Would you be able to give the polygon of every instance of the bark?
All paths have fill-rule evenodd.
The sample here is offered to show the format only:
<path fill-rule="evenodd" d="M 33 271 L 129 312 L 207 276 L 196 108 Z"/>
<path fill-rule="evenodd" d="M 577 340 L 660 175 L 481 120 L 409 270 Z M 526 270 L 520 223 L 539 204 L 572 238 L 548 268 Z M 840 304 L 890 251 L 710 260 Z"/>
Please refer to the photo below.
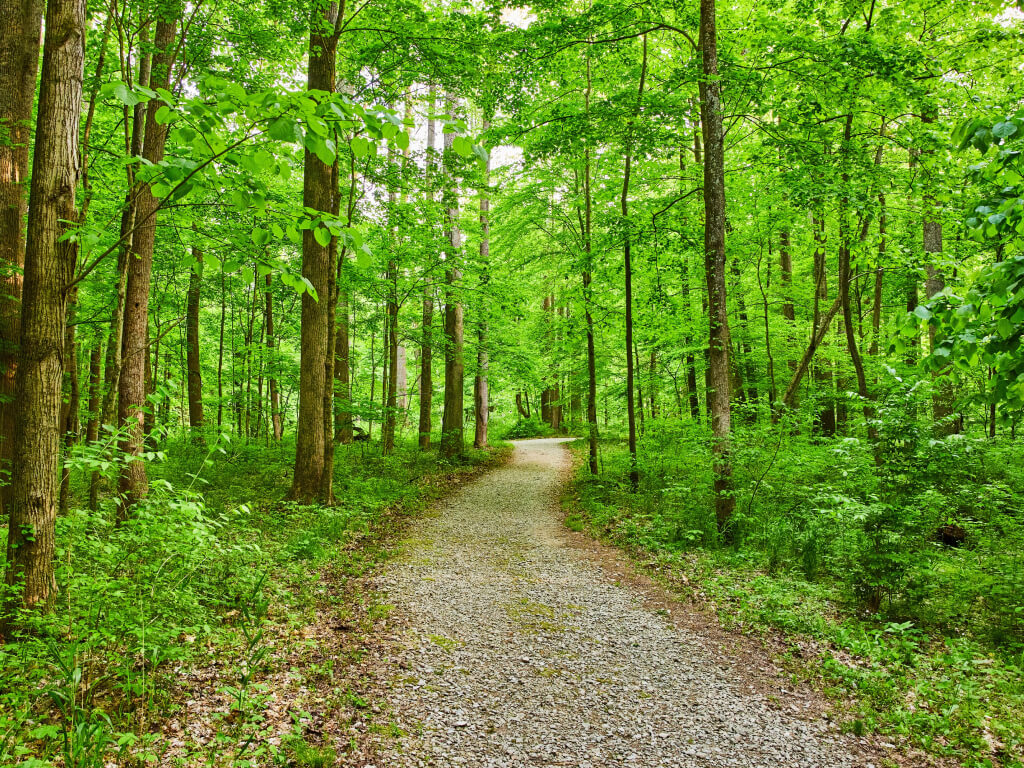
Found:
<path fill-rule="evenodd" d="M 628 200 L 632 158 L 632 129 L 635 116 L 627 127 L 627 148 L 625 154 L 623 180 L 620 207 L 625 232 L 623 245 L 625 288 L 625 341 L 627 365 L 627 399 L 628 445 L 630 456 L 630 467 L 629 476 L 631 487 L 635 491 L 639 484 L 639 470 L 637 460 L 637 452 L 634 355 L 632 302 L 632 267 L 631 238 L 629 230 L 629 219 Z M 636 115 L 638 115 L 641 107 L 647 72 L 647 38 L 645 34 L 642 39 L 642 62 L 639 82 Z"/>
<path fill-rule="evenodd" d="M 8 607 L 48 607 L 55 595 L 54 562 L 56 502 L 55 491 L 59 453 L 59 426 L 68 286 L 74 275 L 76 246 L 62 237 L 76 216 L 75 199 L 79 168 L 78 141 L 82 94 L 86 9 L 84 0 L 50 0 L 46 12 L 45 37 L 34 144 L 22 293 L 19 357 L 15 378 L 16 411 L 13 438 L 12 484 L 7 507 L 9 517 L 6 583 L 11 588 Z M 8 612 L 0 610 L 0 635 L 8 636 Z"/>
<path fill-rule="evenodd" d="M 70 505 L 70 468 L 64 465 L 79 434 L 80 387 L 77 355 L 78 357 L 77 329 L 74 318 L 77 301 L 77 290 L 73 290 L 68 302 L 66 328 L 65 333 L 63 402 L 61 419 L 63 443 L 63 459 L 61 463 L 61 475 L 58 512 L 61 516 L 67 513 Z"/>
<path fill-rule="evenodd" d="M 721 94 L 722 90 L 719 73 L 717 47 L 716 0 L 700 0 L 700 42 L 704 77 L 700 84 L 701 110 L 704 150 L 705 260 L 708 301 L 709 333 L 708 359 L 710 410 L 713 441 L 712 446 L 716 522 L 720 531 L 728 538 L 730 534 L 730 523 L 735 504 L 732 485 L 730 380 L 730 342 L 726 296 L 725 210 L 724 137 Z"/>
<path fill-rule="evenodd" d="M 821 322 L 814 332 L 807 349 L 798 363 L 792 378 L 782 398 L 782 404 L 789 409 L 794 406 L 799 386 L 815 354 L 820 347 L 827 332 L 832 322 L 840 310 L 840 299 L 838 295 L 831 306 L 821 318 Z"/>
<path fill-rule="evenodd" d="M 828 300 L 828 288 L 825 247 L 825 219 L 814 216 L 812 223 L 815 241 L 814 266 L 815 299 L 814 304 L 814 319 L 812 329 L 812 337 L 818 337 L 818 330 L 822 331 L 818 344 L 824 343 L 830 321 L 826 323 L 820 317 L 820 306 Z M 815 419 L 812 431 L 827 436 L 833 436 L 836 432 L 836 413 L 834 399 L 832 395 L 832 372 L 827 362 L 815 365 L 813 374 L 819 406 Z"/>
<path fill-rule="evenodd" d="M 226 280 L 224 271 L 222 269 L 221 274 L 221 313 L 219 327 L 217 378 L 217 400 L 218 404 L 217 415 L 217 425 L 219 431 L 222 428 L 223 422 L 223 376 L 224 342 L 226 318 Z"/>
<path fill-rule="evenodd" d="M 193 440 L 200 444 L 204 443 L 203 432 L 204 424 L 200 348 L 199 316 L 201 297 L 201 287 L 203 268 L 203 255 L 200 249 L 193 247 L 193 257 L 197 260 L 189 274 L 186 313 L 186 359 L 189 424 Z"/>
<path fill-rule="evenodd" d="M 268 385 L 270 402 L 272 439 L 276 442 L 280 441 L 283 435 L 283 430 L 279 386 L 276 376 L 277 364 L 276 341 L 274 323 L 273 297 L 271 289 L 272 283 L 271 274 L 267 274 L 265 278 L 265 316 L 266 344 L 268 360 Z"/>
<path fill-rule="evenodd" d="M 386 335 L 387 355 L 387 385 L 385 389 L 384 417 L 382 427 L 382 454 L 386 456 L 394 452 L 397 418 L 398 394 L 398 324 L 399 314 L 398 291 L 398 266 L 393 253 L 387 264 L 386 280 L 387 288 L 387 331 Z M 389 192 L 389 210 L 393 212 L 398 195 L 392 188 Z M 392 247 L 397 250 L 399 236 L 397 232 L 391 231 Z"/>
<path fill-rule="evenodd" d="M 335 441 L 344 444 L 350 444 L 353 440 L 353 422 L 351 409 L 350 324 L 349 294 L 346 290 L 339 292 L 339 301 L 336 322 L 335 353 L 335 401 L 336 405 L 335 422 Z"/>
<path fill-rule="evenodd" d="M 432 336 L 434 297 L 433 281 L 428 267 L 425 275 L 421 327 L 419 406 L 418 435 L 418 445 L 421 450 L 429 450 L 431 442 L 433 388 L 432 365 Z M 429 202 L 433 202 L 433 181 L 436 164 L 435 148 L 436 138 L 436 124 L 433 117 L 436 101 L 435 87 L 431 84 L 430 93 L 430 105 L 427 126 L 426 171 Z"/>
<path fill-rule="evenodd" d="M 306 292 L 301 297 L 300 379 L 295 465 L 292 484 L 288 497 L 305 504 L 315 500 L 320 491 L 325 468 L 326 435 L 324 431 L 325 370 L 329 331 L 327 306 L 330 278 L 334 268 L 330 246 L 323 246 L 315 239 L 312 228 L 303 231 L 302 254 L 302 276 L 311 282 L 319 301 Z M 336 50 L 337 38 L 334 30 L 338 16 L 338 6 L 318 0 L 313 4 L 310 38 L 307 89 L 334 92 L 336 68 Z M 330 212 L 333 207 L 332 168 L 307 149 L 304 160 L 303 205 L 318 211 Z"/>
<path fill-rule="evenodd" d="M 460 264 L 462 247 L 461 232 L 459 226 L 459 201 L 454 179 L 449 173 L 445 191 L 446 216 L 450 249 L 447 258 L 444 322 L 445 354 L 445 385 L 440 454 L 445 459 L 455 458 L 464 452 L 464 311 L 458 292 L 458 285 L 461 278 Z M 452 143 L 455 135 L 450 133 L 444 135 L 445 163 L 454 162 Z M 454 100 L 449 100 L 449 112 L 454 112 Z"/>
<path fill-rule="evenodd" d="M 589 134 L 584 145 L 584 212 L 583 236 L 585 264 L 582 277 L 585 312 L 588 390 L 586 417 L 588 428 L 588 469 L 593 476 L 598 474 L 598 429 L 597 404 L 595 332 L 594 334 L 592 277 L 593 267 L 592 240 L 592 198 L 591 179 L 592 173 Z M 588 49 L 586 63 L 585 109 L 589 128 L 590 102 L 592 83 L 590 58 Z M 517 394 L 517 408 L 520 401 Z"/>
<path fill-rule="evenodd" d="M 488 447 L 489 390 L 488 373 L 489 368 L 486 309 L 483 305 L 486 301 L 486 293 L 481 303 L 481 314 L 477 327 L 477 369 L 474 381 L 474 401 L 475 421 L 474 448 L 481 449 Z M 490 226 L 489 215 L 490 207 L 489 192 L 491 160 L 488 155 L 483 182 L 483 191 L 481 195 L 479 218 L 481 229 L 481 238 L 479 252 L 482 270 L 481 283 L 481 293 L 485 292 L 489 280 L 488 269 L 490 250 Z M 485 121 L 484 130 L 490 127 Z"/>
<path fill-rule="evenodd" d="M 19 0 L 7 4 L 0 32 L 0 516 L 4 511 L 12 487 L 6 483 L 11 467 L 16 406 L 13 400 L 20 333 L 20 305 L 25 245 L 23 230 L 29 174 L 28 169 L 32 112 L 39 58 L 40 35 L 44 3 L 40 0 Z"/>
<path fill-rule="evenodd" d="M 528 399 L 527 399 L 525 408 L 523 404 L 523 392 L 517 392 L 515 397 L 517 411 L 522 418 L 527 419 L 531 418 Z"/>
<path fill-rule="evenodd" d="M 97 342 L 90 355 L 88 417 L 86 432 L 86 442 L 90 445 L 95 445 L 99 437 L 101 399 L 102 393 L 102 385 L 101 370 L 102 354 L 101 345 Z M 95 471 L 90 475 L 89 492 L 89 509 L 95 511 L 98 507 L 100 474 Z"/>
<path fill-rule="evenodd" d="M 849 181 L 849 172 L 844 168 L 843 176 L 844 192 L 840 200 L 839 219 L 839 234 L 840 238 L 838 288 L 844 321 L 845 335 L 849 354 L 855 373 L 859 395 L 863 402 L 863 410 L 867 425 L 868 436 L 872 439 L 877 438 L 877 431 L 873 423 L 874 410 L 869 401 L 870 396 L 854 323 L 850 298 L 850 286 L 852 282 L 849 226 L 847 214 L 849 203 L 847 189 Z M 844 133 L 844 155 L 848 154 L 852 128 L 853 116 L 851 111 L 847 117 Z"/>
<path fill-rule="evenodd" d="M 148 482 L 145 464 L 139 457 L 144 448 L 146 397 L 145 367 L 148 357 L 148 341 L 149 297 L 157 218 L 156 212 L 158 203 L 148 183 L 136 184 L 136 220 L 127 270 L 125 310 L 122 344 L 122 364 L 119 378 L 118 421 L 127 428 L 119 449 L 131 458 L 125 466 L 119 479 L 118 491 L 121 498 L 120 515 L 125 515 L 133 505 L 148 493 Z M 169 89 L 177 34 L 176 8 L 157 22 L 150 87 Z M 147 110 L 142 151 L 143 158 L 150 163 L 159 163 L 163 156 L 168 127 L 155 121 L 156 110 Z"/>
<path fill-rule="evenodd" d="M 873 292 L 872 315 L 872 338 L 868 353 L 873 356 L 878 354 L 879 347 L 884 281 L 884 265 L 886 250 L 886 229 L 887 225 L 886 202 L 885 195 L 881 192 L 878 196 L 880 205 L 879 222 L 878 262 L 875 269 Z"/>

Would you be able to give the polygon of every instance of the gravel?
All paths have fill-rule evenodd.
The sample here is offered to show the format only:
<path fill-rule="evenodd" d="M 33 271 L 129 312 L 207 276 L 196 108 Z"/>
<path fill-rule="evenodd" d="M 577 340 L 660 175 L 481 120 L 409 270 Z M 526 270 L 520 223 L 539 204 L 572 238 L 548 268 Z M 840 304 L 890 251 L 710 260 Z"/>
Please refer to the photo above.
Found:
<path fill-rule="evenodd" d="M 385 649 L 389 664 L 382 668 L 382 714 L 373 717 L 377 740 L 376 766 L 442 766 L 479 767 L 515 766 L 750 767 L 870 766 L 824 723 L 787 716 L 760 696 L 741 692 L 698 636 L 671 625 L 665 617 L 645 608 L 639 594 L 607 580 L 600 568 L 563 543 L 556 498 L 569 458 L 559 439 L 518 442 L 511 463 L 467 485 L 415 528 L 403 555 L 382 576 L 380 585 L 394 606 L 399 628 Z"/>

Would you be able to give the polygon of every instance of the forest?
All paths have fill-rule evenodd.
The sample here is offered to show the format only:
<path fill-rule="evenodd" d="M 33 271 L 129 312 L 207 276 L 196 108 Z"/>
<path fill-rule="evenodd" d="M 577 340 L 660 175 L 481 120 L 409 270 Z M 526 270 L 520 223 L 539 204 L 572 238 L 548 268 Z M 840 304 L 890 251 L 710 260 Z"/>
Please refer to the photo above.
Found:
<path fill-rule="evenodd" d="M 490 0 L 254 0 L 3 0 L 0 67 L 0 766 L 364 765 L 364 736 L 404 738 L 351 675 L 364 651 L 317 655 L 302 637 L 328 613 L 372 639 L 391 610 L 366 582 L 394 559 L 402 533 L 463 486 L 517 466 L 530 438 L 566 438 L 559 525 L 613 547 L 727 632 L 764 640 L 792 680 L 824 697 L 837 733 L 891 750 L 879 765 L 1024 766 L 1024 434 L 1024 5 L 1003 0 L 611 0 L 508 4 Z M 289 668 L 308 682 L 287 717 L 275 718 L 273 675 Z M 167 725 L 191 708 L 212 724 L 205 738 Z M 358 731 L 315 729 L 321 710 Z"/>

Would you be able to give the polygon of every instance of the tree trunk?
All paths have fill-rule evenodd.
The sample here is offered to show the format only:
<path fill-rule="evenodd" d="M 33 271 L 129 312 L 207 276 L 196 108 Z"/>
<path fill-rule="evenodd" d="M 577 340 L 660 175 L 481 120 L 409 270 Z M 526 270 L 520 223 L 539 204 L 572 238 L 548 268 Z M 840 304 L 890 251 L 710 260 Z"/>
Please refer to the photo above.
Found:
<path fill-rule="evenodd" d="M 705 262 L 708 299 L 709 333 L 708 357 L 710 408 L 711 415 L 715 511 L 719 531 L 727 538 L 731 537 L 730 523 L 735 504 L 732 486 L 730 380 L 730 342 L 726 299 L 725 206 L 724 144 L 722 90 L 718 66 L 716 8 L 716 0 L 700 0 L 700 42 L 704 77 L 700 84 L 701 107 L 704 147 Z"/>
<path fill-rule="evenodd" d="M 20 304 L 25 245 L 23 230 L 29 176 L 28 167 L 32 113 L 39 59 L 40 33 L 44 3 L 40 0 L 19 0 L 6 6 L 0 33 L 0 132 L 3 136 L 0 146 L 0 484 L 0 515 L 4 514 L 11 487 L 7 482 L 11 467 L 16 406 L 13 400 L 20 331 Z"/>
<path fill-rule="evenodd" d="M 194 246 L 192 256 L 197 260 L 189 275 L 186 315 L 186 346 L 188 403 L 189 423 L 193 440 L 199 444 L 203 444 L 203 411 L 199 319 L 203 265 L 203 253 Z"/>
<path fill-rule="evenodd" d="M 639 484 L 639 469 L 637 459 L 637 446 L 635 401 L 632 296 L 632 272 L 631 235 L 629 231 L 629 222 L 628 199 L 632 158 L 632 132 L 634 119 L 640 112 L 647 71 L 647 38 L 645 33 L 642 38 L 642 60 L 635 117 L 631 119 L 627 128 L 627 148 L 625 154 L 623 180 L 620 207 L 625 231 L 623 248 L 625 283 L 625 342 L 627 365 L 627 398 L 628 444 L 630 456 L 630 467 L 629 476 L 631 488 L 635 491 Z"/>
<path fill-rule="evenodd" d="M 479 250 L 482 271 L 480 291 L 484 294 L 480 303 L 480 316 L 477 327 L 477 369 L 474 381 L 474 399 L 475 421 L 474 448 L 481 449 L 488 447 L 489 392 L 488 371 L 489 362 L 487 343 L 486 289 L 489 281 L 488 266 L 489 261 L 490 231 L 489 213 L 490 207 L 489 192 L 491 160 L 488 155 L 483 182 L 483 191 L 481 195 L 479 218 L 481 229 L 481 239 Z M 484 129 L 489 128 L 489 124 L 485 122 Z"/>
<path fill-rule="evenodd" d="M 58 512 L 61 516 L 68 512 L 70 503 L 70 470 L 65 464 L 79 432 L 80 388 L 78 364 L 78 348 L 74 318 L 77 301 L 77 289 L 72 289 L 68 302 L 64 358 L 64 383 L 62 397 L 62 411 L 61 418 L 63 442 L 63 456 L 60 469 L 61 478 L 60 485 Z"/>
<path fill-rule="evenodd" d="M 272 439 L 276 442 L 281 441 L 283 434 L 283 430 L 279 388 L 278 381 L 276 377 L 277 363 L 276 339 L 274 325 L 273 298 L 271 289 L 272 283 L 271 275 L 267 274 L 265 278 L 265 315 L 266 343 L 268 358 L 268 383 L 270 403 Z"/>
<path fill-rule="evenodd" d="M 819 407 L 811 432 L 831 437 L 836 434 L 836 413 L 834 399 L 832 395 L 832 372 L 827 362 L 814 364 L 813 376 Z M 815 215 L 812 220 L 815 243 L 813 280 L 815 285 L 814 318 L 812 329 L 812 337 L 816 337 L 823 322 L 820 316 L 820 305 L 828 300 L 828 289 L 825 246 L 825 220 Z M 827 338 L 827 327 L 822 329 L 820 340 L 815 348 Z"/>
<path fill-rule="evenodd" d="M 459 223 L 459 207 L 458 192 L 453 174 L 446 173 L 445 204 L 450 251 L 447 259 L 444 322 L 445 354 L 445 385 L 440 454 L 443 458 L 450 459 L 461 455 L 464 450 L 464 324 L 463 307 L 458 292 L 458 284 L 461 278 L 460 262 L 462 245 Z M 454 133 L 444 135 L 444 154 L 446 166 L 452 160 Z M 448 100 L 448 113 L 454 112 L 454 100 Z"/>
<path fill-rule="evenodd" d="M 122 499 L 119 514 L 124 516 L 135 503 L 148 493 L 148 482 L 145 463 L 139 458 L 144 448 L 144 427 L 146 404 L 145 368 L 148 355 L 148 307 L 157 218 L 157 202 L 148 183 L 136 185 L 135 198 L 137 202 L 135 229 L 128 263 L 118 409 L 119 423 L 127 427 L 120 449 L 131 457 L 121 472 L 118 491 Z M 170 89 L 171 68 L 174 61 L 178 9 L 157 22 L 150 88 Z M 157 123 L 154 110 L 147 110 L 142 155 L 147 162 L 157 164 L 163 158 L 168 126 Z"/>
<path fill-rule="evenodd" d="M 584 148 L 584 214 L 583 237 L 585 263 L 582 278 L 585 313 L 587 356 L 588 395 L 586 415 L 588 427 L 588 469 L 595 477 L 598 473 L 598 433 L 595 338 L 593 315 L 593 297 L 592 278 L 593 266 L 592 243 L 592 197 L 591 180 L 592 174 L 590 141 L 587 133 Z M 590 57 L 588 48 L 586 63 L 586 75 L 585 108 L 588 124 L 590 115 L 590 102 L 592 83 Z M 517 407 L 520 400 L 517 393 Z"/>
<path fill-rule="evenodd" d="M 101 373 L 102 352 L 101 345 L 98 341 L 90 355 L 89 380 L 88 418 L 86 432 L 86 441 L 88 445 L 94 445 L 98 442 L 101 413 L 102 382 Z M 98 507 L 100 478 L 98 470 L 90 474 L 89 491 L 89 509 L 95 512 Z"/>
<path fill-rule="evenodd" d="M 873 423 L 874 411 L 870 404 L 866 378 L 854 325 L 850 300 L 850 285 L 852 281 L 849 225 L 847 220 L 849 172 L 844 168 L 843 176 L 844 190 L 840 199 L 839 220 L 839 234 L 840 238 L 838 288 L 844 323 L 845 333 L 848 350 L 857 380 L 858 393 L 863 402 L 863 409 L 869 437 L 873 439 L 877 438 L 877 431 Z M 853 117 L 852 111 L 847 117 L 844 132 L 844 156 L 849 154 Z"/>
<path fill-rule="evenodd" d="M 320 492 L 325 466 L 325 441 L 330 438 L 324 433 L 325 369 L 329 333 L 327 305 L 330 277 L 334 269 L 330 247 L 320 245 L 311 228 L 303 231 L 302 254 L 302 276 L 311 282 L 319 301 L 306 292 L 301 299 L 300 382 L 295 464 L 289 498 L 302 503 L 311 503 Z M 335 81 L 337 36 L 334 32 L 339 8 L 322 0 L 313 3 L 307 82 L 308 90 L 334 91 Z M 304 158 L 303 205 L 328 214 L 333 208 L 332 168 L 307 149 Z"/>
<path fill-rule="evenodd" d="M 6 583 L 10 588 L 8 608 L 48 606 L 56 593 L 54 570 L 57 464 L 59 456 L 59 422 L 65 338 L 67 292 L 75 270 L 76 245 L 63 237 L 76 217 L 75 198 L 79 168 L 78 143 L 83 77 L 86 9 L 83 0 L 50 0 L 46 13 L 46 31 L 37 112 L 25 253 L 18 365 L 15 376 L 15 417 L 11 487 L 6 508 L 9 516 Z M 0 610 L 0 634 L 8 637 L 9 613 Z"/>
<path fill-rule="evenodd" d="M 431 442 L 433 388 L 432 367 L 432 334 L 434 299 L 434 291 L 429 265 L 425 272 L 421 328 L 418 442 L 420 450 L 429 450 Z M 428 199 L 432 204 L 434 197 L 433 193 L 434 175 L 436 164 L 435 146 L 436 140 L 436 124 L 433 116 L 436 102 L 436 91 L 432 84 L 430 90 L 430 105 L 427 126 L 426 167 L 426 181 L 428 189 Z"/>

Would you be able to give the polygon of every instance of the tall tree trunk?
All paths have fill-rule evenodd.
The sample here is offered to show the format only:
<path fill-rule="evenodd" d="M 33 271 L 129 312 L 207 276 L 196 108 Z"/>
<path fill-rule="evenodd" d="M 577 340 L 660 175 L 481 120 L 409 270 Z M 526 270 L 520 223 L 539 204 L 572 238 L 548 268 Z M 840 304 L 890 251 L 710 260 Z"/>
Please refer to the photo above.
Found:
<path fill-rule="evenodd" d="M 922 244 L 927 258 L 925 287 L 927 299 L 931 299 L 945 289 L 945 278 L 943 272 L 936 264 L 943 250 L 943 235 L 941 217 L 941 207 L 932 193 L 934 183 L 931 178 L 929 163 L 926 158 L 921 164 L 927 182 L 923 203 L 925 211 L 922 221 Z M 958 426 L 952 418 L 953 410 L 953 392 L 948 378 L 936 376 L 933 384 L 932 403 L 932 411 L 935 433 L 940 436 L 952 434 L 958 431 Z M 922 123 L 933 124 L 936 118 L 936 110 L 927 107 L 922 113 Z M 934 350 L 935 346 L 936 330 L 935 326 L 929 325 L 928 330 L 930 350 Z M 932 150 L 921 151 L 922 158 L 932 154 Z"/>
<path fill-rule="evenodd" d="M 63 459 L 61 463 L 61 476 L 59 496 L 59 514 L 63 515 L 67 513 L 70 505 L 70 469 L 65 463 L 79 434 L 80 386 L 78 364 L 78 347 L 76 329 L 74 318 L 77 301 L 77 290 L 73 288 L 68 300 L 67 321 L 65 336 L 63 401 L 61 418 L 63 442 Z"/>
<path fill-rule="evenodd" d="M 145 463 L 139 458 L 144 448 L 144 427 L 146 404 L 145 368 L 148 357 L 148 330 L 150 281 L 155 243 L 158 204 L 149 183 L 136 184 L 136 222 L 127 272 L 126 294 L 118 409 L 119 423 L 127 427 L 120 449 L 131 458 L 120 474 L 118 491 L 122 499 L 120 510 L 122 516 L 149 491 Z M 170 89 L 177 33 L 177 14 L 181 11 L 176 5 L 166 10 L 167 16 L 157 21 L 150 87 L 154 89 Z M 147 162 L 155 164 L 162 160 L 168 128 L 155 120 L 156 110 L 147 110 L 142 155 Z"/>
<path fill-rule="evenodd" d="M 430 267 L 428 265 L 424 279 L 424 288 L 422 308 L 420 356 L 419 416 L 418 425 L 418 445 L 421 450 L 429 450 L 431 442 L 433 388 L 432 365 L 432 336 L 434 297 L 434 290 Z M 434 115 L 436 100 L 435 86 L 430 86 L 430 104 L 427 125 L 426 168 L 426 179 L 429 203 L 433 203 L 434 175 L 436 167 L 435 145 L 436 141 L 436 125 Z"/>
<path fill-rule="evenodd" d="M 94 446 L 98 440 L 101 414 L 102 382 L 101 374 L 102 352 L 101 345 L 98 340 L 90 355 L 89 374 L 89 385 L 88 418 L 86 432 L 86 443 Z M 99 498 L 100 476 L 98 471 L 93 471 L 90 476 L 89 489 L 89 509 L 94 511 L 98 508 Z"/>
<path fill-rule="evenodd" d="M 886 229 L 887 225 L 886 202 L 884 193 L 879 193 L 879 229 L 878 262 L 875 269 L 873 293 L 872 314 L 872 337 L 869 349 L 869 355 L 873 356 L 877 355 L 879 350 L 884 278 L 884 265 L 886 250 Z"/>
<path fill-rule="evenodd" d="M 589 131 L 585 134 L 584 155 L 584 208 L 583 239 L 585 264 L 582 277 L 586 328 L 588 392 L 586 414 L 588 429 L 588 469 L 592 475 L 598 475 L 598 432 L 595 337 L 593 315 L 593 293 L 592 282 L 593 265 L 592 242 L 592 197 L 591 180 L 592 176 L 589 125 L 592 81 L 589 46 L 586 55 L 586 75 L 585 108 Z"/>
<path fill-rule="evenodd" d="M 330 247 L 320 245 L 310 228 L 303 232 L 302 253 L 302 276 L 311 282 L 319 301 L 306 292 L 301 297 L 300 381 L 295 464 L 289 498 L 304 503 L 312 502 L 320 491 L 324 473 L 326 440 L 331 439 L 324 433 L 325 367 L 329 333 L 327 305 L 330 277 L 334 269 Z M 323 0 L 315 0 L 312 7 L 307 88 L 332 93 L 335 86 L 338 6 Z M 330 212 L 333 207 L 332 168 L 307 149 L 304 158 L 303 205 L 318 211 Z"/>
<path fill-rule="evenodd" d="M 477 325 L 477 369 L 474 381 L 474 398 L 475 422 L 474 447 L 478 449 L 486 448 L 488 443 L 489 395 L 488 368 L 489 364 L 487 338 L 486 292 L 489 279 L 488 266 L 489 262 L 490 230 L 489 212 L 490 208 L 489 192 L 491 160 L 488 155 L 483 182 L 483 190 L 480 200 L 479 218 L 481 229 L 481 239 L 479 250 L 482 271 L 481 280 L 481 292 L 485 294 L 480 303 L 480 315 Z M 490 127 L 485 121 L 484 130 Z"/>
<path fill-rule="evenodd" d="M 268 358 L 268 383 L 270 403 L 272 439 L 276 442 L 281 441 L 283 434 L 283 429 L 279 387 L 276 375 L 277 365 L 277 354 L 274 321 L 272 286 L 272 276 L 268 273 L 265 278 L 265 315 L 266 343 Z"/>
<path fill-rule="evenodd" d="M 735 505 L 732 482 L 731 412 L 729 370 L 730 343 L 727 308 L 725 234 L 726 205 L 725 192 L 722 89 L 718 66 L 716 0 L 700 0 L 700 42 L 704 77 L 700 84 L 701 112 L 704 146 L 705 260 L 708 301 L 709 331 L 708 363 L 711 405 L 713 466 L 716 520 L 720 531 L 728 538 L 731 534 L 730 524 Z"/>
<path fill-rule="evenodd" d="M 337 340 L 335 331 L 338 293 L 338 275 L 343 257 L 338 254 L 338 239 L 332 236 L 328 251 L 328 281 L 326 294 L 327 306 L 326 326 L 325 330 L 326 348 L 323 361 L 324 373 L 322 428 L 324 447 L 324 464 L 320 482 L 319 497 L 323 504 L 333 505 L 335 501 L 333 492 L 335 443 L 333 439 L 334 425 L 334 368 L 336 352 L 335 345 Z M 332 203 L 331 212 L 336 219 L 340 210 L 340 183 L 339 164 L 336 158 L 332 171 Z"/>
<path fill-rule="evenodd" d="M 848 195 L 849 173 L 844 165 L 843 177 L 844 189 L 840 199 L 839 222 L 839 284 L 838 289 L 843 316 L 846 340 L 849 354 L 855 373 L 859 395 L 863 403 L 863 410 L 867 425 L 868 434 L 873 439 L 877 437 L 877 431 L 873 423 L 874 411 L 870 404 L 866 378 L 853 319 L 850 297 L 850 286 L 852 282 L 849 223 L 847 219 L 849 202 Z M 847 116 L 844 132 L 844 164 L 848 156 L 852 130 L 853 115 L 851 111 Z"/>
<path fill-rule="evenodd" d="M 76 217 L 75 198 L 79 168 L 78 148 L 84 59 L 86 6 L 84 0 L 50 0 L 46 13 L 46 29 L 33 154 L 21 313 L 19 357 L 15 378 L 15 416 L 11 489 L 7 501 L 8 527 L 6 584 L 10 587 L 7 608 L 49 606 L 55 594 L 54 564 L 56 503 L 55 484 L 60 447 L 59 422 L 68 290 L 75 270 L 76 245 L 64 237 Z M 0 635 L 9 636 L 9 610 L 0 610 Z"/>
<path fill-rule="evenodd" d="M 7 4 L 0 30 L 0 135 L 4 136 L 0 143 L 0 485 L 0 515 L 5 514 L 5 506 L 12 488 L 7 482 L 11 468 L 16 404 L 13 400 L 20 331 L 20 304 L 25 245 L 23 230 L 29 176 L 28 167 L 32 112 L 38 66 L 41 25 L 44 4 L 42 0 L 19 0 Z"/>
<path fill-rule="evenodd" d="M 189 274 L 186 314 L 186 346 L 188 403 L 189 423 L 193 440 L 200 444 L 204 444 L 203 431 L 204 426 L 203 413 L 199 317 L 201 297 L 201 287 L 203 268 L 203 253 L 197 248 L 193 246 L 193 256 L 196 262 Z"/>
<path fill-rule="evenodd" d="M 632 269 L 631 236 L 629 229 L 629 220 L 628 199 L 632 158 L 632 131 L 635 118 L 640 113 L 647 71 L 647 34 L 642 36 L 642 60 L 635 117 L 631 119 L 627 128 L 627 148 L 625 154 L 623 180 L 620 207 L 625 232 L 623 245 L 625 284 L 625 342 L 627 365 L 627 399 L 628 445 L 630 456 L 630 467 L 629 476 L 631 487 L 635 491 L 639 484 L 639 469 L 637 459 L 636 411 L 635 404 L 635 385 L 632 298 Z"/>
<path fill-rule="evenodd" d="M 445 355 L 445 385 L 440 454 L 443 458 L 450 459 L 462 454 L 464 450 L 464 313 L 461 298 L 458 294 L 458 285 L 461 278 L 460 264 L 462 253 L 461 232 L 459 226 L 459 198 L 454 174 L 446 171 L 445 204 L 449 244 L 450 248 L 447 258 L 444 321 Z M 444 135 L 444 157 L 447 171 L 449 162 L 454 162 L 452 145 L 454 140 L 454 133 Z M 453 99 L 448 99 L 448 112 L 453 114 L 455 104 Z"/>
<path fill-rule="evenodd" d="M 814 364 L 813 378 L 819 406 L 811 432 L 832 437 L 836 432 L 836 416 L 835 403 L 832 394 L 832 373 L 828 362 L 819 362 Z M 815 285 L 814 316 L 812 328 L 812 338 L 816 335 L 823 321 L 820 316 L 820 308 L 828 299 L 828 288 L 825 245 L 825 218 L 815 215 L 812 220 L 815 244 L 813 277 Z M 822 344 L 827 337 L 827 328 L 821 335 Z"/>

